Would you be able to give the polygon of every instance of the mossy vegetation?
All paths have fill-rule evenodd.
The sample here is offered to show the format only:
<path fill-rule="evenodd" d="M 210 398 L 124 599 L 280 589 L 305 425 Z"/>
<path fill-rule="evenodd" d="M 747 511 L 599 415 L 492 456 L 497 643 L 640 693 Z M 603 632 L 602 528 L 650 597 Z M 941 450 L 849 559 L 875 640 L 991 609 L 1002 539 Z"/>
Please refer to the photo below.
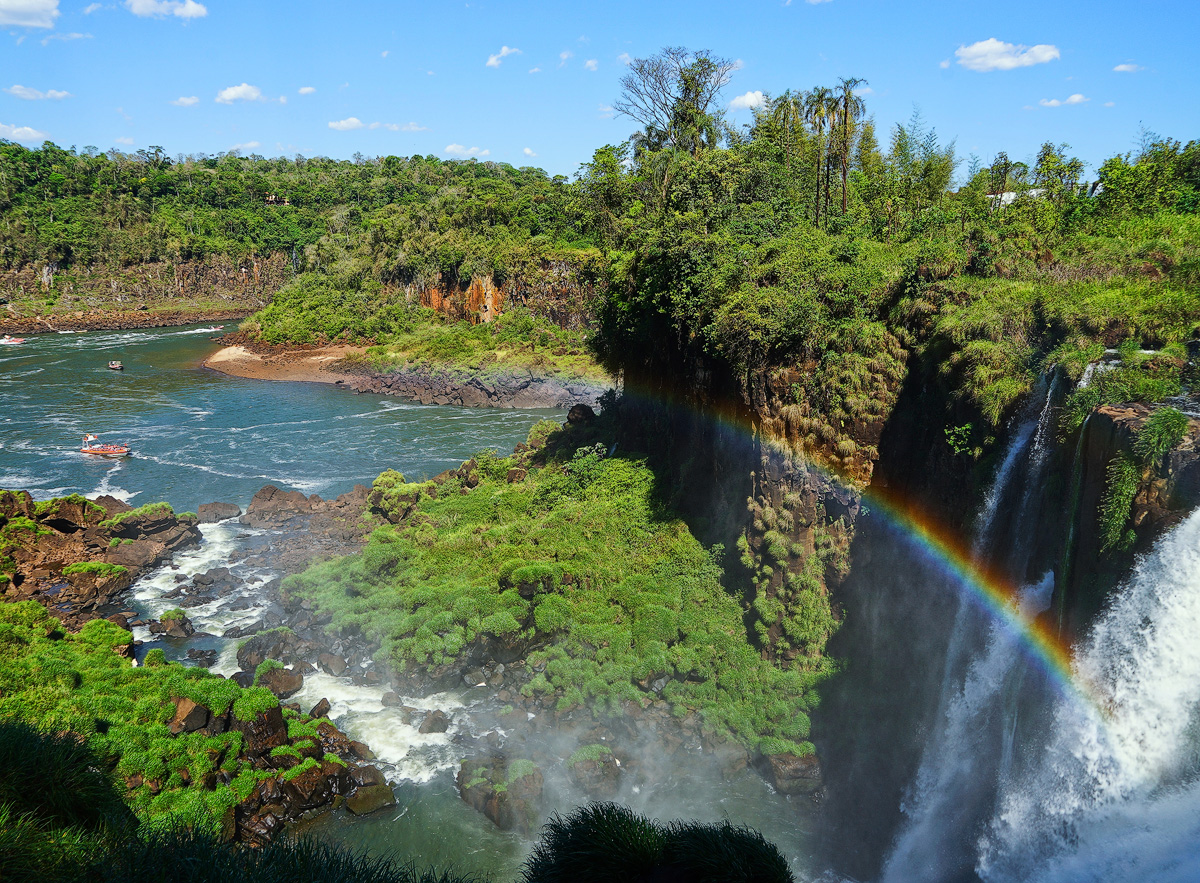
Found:
<path fill-rule="evenodd" d="M 100 579 L 111 577 L 120 574 L 128 573 L 128 569 L 124 566 L 103 562 L 78 562 L 67 566 L 62 570 L 63 575 L 88 574 L 93 575 Z"/>
<path fill-rule="evenodd" d="M 146 516 L 173 516 L 174 512 L 170 504 L 163 502 L 153 502 L 116 515 L 101 522 L 101 527 L 114 530 L 119 529 L 124 522 Z"/>
<path fill-rule="evenodd" d="M 377 528 L 361 554 L 318 564 L 283 583 L 287 597 L 308 599 L 318 613 L 332 615 L 334 628 L 362 634 L 381 644 L 381 653 L 395 668 L 434 668 L 463 656 L 478 643 L 522 655 L 535 673 L 523 689 L 528 696 L 553 696 L 559 708 L 586 707 L 598 715 L 620 714 L 623 701 L 644 705 L 659 697 L 648 685 L 660 680 L 661 696 L 680 714 L 699 710 L 711 730 L 732 735 L 752 748 L 768 736 L 786 740 L 797 754 L 810 752 L 808 711 L 816 698 L 814 687 L 828 670 L 814 653 L 813 664 L 782 669 L 762 660 L 747 638 L 740 601 L 722 589 L 717 553 L 700 545 L 677 516 L 660 502 L 654 471 L 637 455 L 605 456 L 610 446 L 585 430 L 560 430 L 547 436 L 543 425 L 531 431 L 531 441 L 549 438 L 539 457 L 483 455 L 472 462 L 476 486 L 467 490 L 462 478 L 453 478 L 419 497 L 402 522 Z M 530 468 L 524 481 L 507 482 L 509 468 Z M 403 486 L 393 475 L 383 479 L 394 490 Z"/>
<path fill-rule="evenodd" d="M 161 650 L 152 650 L 142 666 L 134 667 L 114 650 L 131 642 L 132 634 L 105 620 L 90 620 L 77 634 L 64 633 L 44 608 L 32 601 L 0 606 L 0 721 L 22 721 L 50 731 L 70 731 L 101 760 L 100 767 L 113 781 L 130 780 L 126 802 L 140 820 L 155 827 L 181 824 L 216 833 L 225 814 L 271 771 L 257 771 L 238 757 L 242 736 L 234 731 L 208 737 L 200 732 L 171 735 L 167 726 L 175 711 L 175 697 L 187 697 L 221 715 L 232 707 L 241 721 L 279 704 L 265 688 L 243 689 L 204 670 L 166 663 Z M 219 772 L 226 786 L 208 777 Z M 209 778 L 211 789 L 201 785 Z"/>

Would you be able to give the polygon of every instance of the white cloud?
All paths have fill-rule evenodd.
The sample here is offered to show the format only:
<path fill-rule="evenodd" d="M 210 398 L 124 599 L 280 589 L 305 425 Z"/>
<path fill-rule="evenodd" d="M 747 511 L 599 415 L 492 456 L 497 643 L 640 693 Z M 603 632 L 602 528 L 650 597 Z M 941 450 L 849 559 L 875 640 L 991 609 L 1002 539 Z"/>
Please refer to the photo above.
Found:
<path fill-rule="evenodd" d="M 134 139 L 130 137 L 119 137 L 114 139 L 115 143 L 125 145 L 130 145 L 134 144 Z"/>
<path fill-rule="evenodd" d="M 499 67 L 503 58 L 513 54 L 521 54 L 521 50 L 504 45 L 498 53 L 489 56 L 485 66 L 492 67 Z"/>
<path fill-rule="evenodd" d="M 452 156 L 461 157 L 481 157 L 490 155 L 490 150 L 480 148 L 475 146 L 468 148 L 463 145 L 452 143 L 445 147 L 444 152 Z"/>
<path fill-rule="evenodd" d="M 1103 107 L 1113 107 L 1115 106 L 1115 102 L 1111 101 L 1109 101 L 1104 103 Z"/>
<path fill-rule="evenodd" d="M 388 57 L 390 50 L 383 50 L 381 53 L 381 57 L 384 58 Z"/>
<path fill-rule="evenodd" d="M 821 3 L 830 2 L 830 0 L 806 0 L 806 4 L 807 3 L 811 5 L 816 5 Z"/>
<path fill-rule="evenodd" d="M 399 127 L 400 131 L 411 132 L 428 131 L 428 127 L 423 126 L 411 121 Z"/>
<path fill-rule="evenodd" d="M 220 91 L 215 99 L 217 103 L 231 104 L 235 101 L 259 101 L 263 100 L 261 88 L 244 83 L 240 85 L 228 87 Z"/>
<path fill-rule="evenodd" d="M 88 15 L 103 8 L 103 5 L 99 3 L 92 3 L 83 9 L 83 14 Z"/>
<path fill-rule="evenodd" d="M 1123 63 L 1117 65 L 1112 69 L 1114 72 L 1133 73 L 1143 70 L 1145 68 L 1133 63 Z"/>
<path fill-rule="evenodd" d="M 962 45 L 954 53 L 960 65 L 974 71 L 985 72 L 1000 70 L 1010 70 L 1045 63 L 1060 58 L 1060 51 L 1056 46 L 1049 44 L 1039 44 L 1032 47 L 1004 42 L 991 38 L 968 45 Z"/>
<path fill-rule="evenodd" d="M 309 95 L 315 93 L 316 91 L 315 87 L 309 86 L 305 86 L 298 89 L 298 94 L 303 95 Z"/>
<path fill-rule="evenodd" d="M 60 14 L 58 8 L 60 0 L 0 0 L 0 25 L 8 25 L 22 27 L 50 28 L 54 26 L 54 21 Z M 17 129 L 10 127 L 0 127 L 0 131 L 5 128 L 15 131 L 25 131 L 37 134 L 34 130 L 24 126 Z"/>
<path fill-rule="evenodd" d="M 873 89 L 869 86 L 864 86 L 854 90 L 854 94 L 863 97 L 875 94 Z"/>
<path fill-rule="evenodd" d="M 45 92 L 19 85 L 15 85 L 4 90 L 4 91 L 18 98 L 26 100 L 59 100 L 70 97 L 70 93 L 58 90 L 49 90 Z"/>
<path fill-rule="evenodd" d="M 598 71 L 598 61 L 595 59 L 590 59 L 584 62 L 585 69 L 592 71 Z"/>
<path fill-rule="evenodd" d="M 42 46 L 48 46 L 51 41 L 71 41 L 83 39 L 92 39 L 93 35 L 89 33 L 69 32 L 71 33 L 53 33 L 48 35 L 40 41 Z"/>
<path fill-rule="evenodd" d="M 159 17 L 171 15 L 185 19 L 201 18 L 207 16 L 207 8 L 194 0 L 125 0 L 125 6 L 135 15 L 142 17 Z"/>
<path fill-rule="evenodd" d="M 530 75 L 531 74 L 540 73 L 542 68 L 538 67 L 534 67 L 529 70 Z"/>
<path fill-rule="evenodd" d="M 0 138 L 23 143 L 34 143 L 44 141 L 50 137 L 47 133 L 25 126 L 14 126 L 0 123 Z"/>
<path fill-rule="evenodd" d="M 734 109 L 749 109 L 761 106 L 765 103 L 764 93 L 760 90 L 754 90 L 735 97 L 730 103 L 730 107 Z"/>
<path fill-rule="evenodd" d="M 617 60 L 624 65 L 630 65 L 633 59 L 628 53 L 624 52 L 617 56 Z"/>
<path fill-rule="evenodd" d="M 363 128 L 364 124 L 361 120 L 353 116 L 346 119 L 338 121 L 331 121 L 327 124 L 329 128 L 338 131 L 349 131 Z"/>
<path fill-rule="evenodd" d="M 1090 100 L 1080 93 L 1075 93 L 1064 99 L 1040 99 L 1039 104 L 1045 107 L 1055 107 L 1082 104 Z"/>
<path fill-rule="evenodd" d="M 537 156 L 537 153 L 530 148 L 526 146 L 523 150 L 523 154 L 527 157 L 533 158 Z"/>
<path fill-rule="evenodd" d="M 610 106 L 603 104 L 599 106 L 598 111 L 600 118 L 610 119 L 615 117 L 615 110 Z"/>
<path fill-rule="evenodd" d="M 200 99 L 196 96 L 181 96 L 181 97 L 170 102 L 172 105 L 184 107 L 189 107 L 198 103 Z"/>
<path fill-rule="evenodd" d="M 574 56 L 574 53 L 568 50 L 565 50 L 559 54 L 560 62 L 559 66 L 560 68 L 566 64 L 568 60 Z"/>
<path fill-rule="evenodd" d="M 252 150 L 261 146 L 260 142 L 253 140 L 248 142 L 236 144 L 229 148 L 229 152 L 237 152 L 243 150 Z"/>
<path fill-rule="evenodd" d="M 287 100 L 288 100 L 286 96 L 281 96 L 277 99 L 280 104 L 287 104 Z"/>
<path fill-rule="evenodd" d="M 951 66 L 951 62 L 949 59 L 945 59 L 938 64 L 941 69 L 947 69 Z"/>

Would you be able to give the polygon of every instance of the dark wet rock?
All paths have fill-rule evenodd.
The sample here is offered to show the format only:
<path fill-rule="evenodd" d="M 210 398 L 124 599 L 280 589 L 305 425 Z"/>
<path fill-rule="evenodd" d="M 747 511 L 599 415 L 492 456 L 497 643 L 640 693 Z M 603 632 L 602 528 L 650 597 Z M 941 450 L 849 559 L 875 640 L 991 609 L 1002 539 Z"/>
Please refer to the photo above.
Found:
<path fill-rule="evenodd" d="M 818 791 L 822 785 L 820 765 L 816 756 L 811 754 L 803 756 L 786 753 L 767 755 L 761 758 L 758 765 L 762 773 L 777 791 L 784 794 L 811 794 Z"/>
<path fill-rule="evenodd" d="M 234 504 L 219 502 L 200 504 L 198 511 L 199 520 L 201 524 L 213 523 L 240 516 L 242 512 L 241 508 Z"/>
<path fill-rule="evenodd" d="M 189 648 L 187 652 L 187 657 L 192 660 L 198 665 L 205 668 L 209 668 L 217 662 L 218 654 L 215 649 L 203 650 L 196 648 Z"/>
<path fill-rule="evenodd" d="M 176 712 L 168 727 L 172 735 L 195 732 L 207 726 L 210 714 L 209 709 L 188 698 L 178 698 L 176 702 Z"/>
<path fill-rule="evenodd" d="M 384 707 L 397 707 L 402 705 L 402 701 L 398 694 L 394 691 L 388 691 L 383 694 L 381 701 Z"/>
<path fill-rule="evenodd" d="M 516 830 L 528 838 L 536 829 L 540 818 L 540 806 L 543 788 L 543 775 L 536 765 L 527 760 L 511 760 L 502 756 L 465 758 L 455 779 L 462 799 L 475 810 L 483 814 L 504 831 Z"/>
<path fill-rule="evenodd" d="M 347 666 L 346 660 L 341 657 L 334 654 L 326 653 L 322 653 L 318 655 L 317 662 L 318 666 L 325 672 L 336 677 L 340 677 L 345 673 Z"/>
<path fill-rule="evenodd" d="M 593 799 L 611 799 L 618 793 L 621 782 L 621 765 L 610 749 L 600 749 L 598 745 L 594 750 L 584 752 L 585 756 L 572 758 L 575 762 L 568 765 L 572 779 Z"/>
<path fill-rule="evenodd" d="M 231 675 L 231 679 L 240 686 L 244 688 L 248 688 L 252 686 L 254 681 L 254 676 L 253 672 L 239 671 Z"/>
<path fill-rule="evenodd" d="M 347 810 L 356 815 L 366 815 L 385 807 L 394 805 L 396 801 L 391 787 L 385 784 L 373 784 L 359 787 L 346 801 L 345 805 Z"/>
<path fill-rule="evenodd" d="M 298 672 L 282 668 L 268 670 L 257 677 L 257 685 L 265 687 L 280 699 L 290 697 L 299 691 L 303 685 L 303 676 Z"/>
<path fill-rule="evenodd" d="M 322 698 L 308 713 L 309 717 L 314 719 L 321 718 L 327 718 L 331 709 L 330 701 L 326 698 Z"/>
<path fill-rule="evenodd" d="M 182 614 L 169 618 L 165 618 L 160 621 L 150 621 L 148 630 L 153 634 L 164 634 L 169 637 L 178 638 L 186 638 L 191 636 L 195 633 L 195 629 L 187 616 Z"/>
<path fill-rule="evenodd" d="M 594 421 L 596 417 L 595 411 L 587 404 L 581 403 L 577 403 L 570 408 L 567 415 L 567 423 L 574 425 L 586 425 Z"/>
<path fill-rule="evenodd" d="M 419 732 L 423 734 L 438 733 L 443 733 L 447 731 L 451 722 L 449 717 L 443 710 L 436 709 L 426 716 L 419 728 Z"/>
<path fill-rule="evenodd" d="M 248 721 L 241 721 L 235 717 L 230 728 L 243 734 L 244 741 L 244 752 L 251 758 L 260 757 L 269 753 L 272 749 L 288 743 L 287 726 L 280 707 L 276 706 L 258 714 Z"/>

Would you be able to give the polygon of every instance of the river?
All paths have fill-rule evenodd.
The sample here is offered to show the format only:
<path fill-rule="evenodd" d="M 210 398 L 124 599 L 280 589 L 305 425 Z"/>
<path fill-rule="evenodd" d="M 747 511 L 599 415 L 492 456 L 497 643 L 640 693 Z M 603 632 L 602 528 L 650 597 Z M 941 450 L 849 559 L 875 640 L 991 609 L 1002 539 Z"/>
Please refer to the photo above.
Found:
<path fill-rule="evenodd" d="M 166 329 L 41 335 L 18 346 L 0 347 L 0 488 L 28 490 L 37 500 L 72 493 L 112 495 L 135 505 L 166 499 L 177 511 L 194 511 L 204 502 L 225 501 L 244 507 L 264 483 L 330 498 L 393 467 L 416 481 L 456 466 L 483 448 L 509 452 L 539 419 L 564 419 L 558 410 L 473 409 L 413 404 L 386 397 L 356 395 L 332 385 L 244 380 L 205 369 L 201 363 L 219 347 L 209 325 Z M 446 734 L 421 734 L 399 709 L 382 706 L 383 690 L 316 672 L 294 699 L 306 709 L 325 696 L 332 702 L 331 718 L 346 732 L 372 746 L 396 791 L 398 806 L 361 819 L 336 810 L 304 826 L 314 836 L 424 865 L 487 873 L 498 881 L 515 879 L 532 843 L 502 832 L 459 800 L 453 776 L 461 756 L 456 739 L 490 726 L 471 714 L 487 700 L 486 689 L 402 697 L 409 708 L 446 710 L 455 721 Z M 256 591 L 277 574 L 253 564 L 245 548 L 263 534 L 232 521 L 203 526 L 204 541 L 135 583 L 128 608 L 151 618 L 178 604 L 165 596 L 185 578 L 218 566 L 229 566 L 240 582 L 239 591 L 187 611 L 199 634 L 189 641 L 163 641 L 136 627 L 142 652 L 161 645 L 170 658 L 189 664 L 187 649 L 216 650 L 220 657 L 211 670 L 227 675 L 237 670 L 236 640 L 219 637 L 227 628 L 253 623 L 266 607 Z M 726 781 L 704 781 L 682 768 L 650 789 L 621 796 L 636 809 L 664 819 L 681 817 L 752 825 L 777 844 L 802 876 L 810 865 L 812 804 L 775 794 L 758 775 L 746 770 Z M 548 770 L 546 811 L 567 812 L 587 798 L 571 789 L 562 770 Z M 128 445 L 134 455 L 114 462 L 78 453 L 84 433 Z M 122 360 L 125 371 L 108 370 L 109 360 Z"/>
<path fill-rule="evenodd" d="M 77 492 L 87 495 L 107 493 L 136 505 L 164 499 L 179 511 L 195 511 L 199 504 L 219 500 L 244 506 L 264 483 L 329 498 L 371 480 L 385 468 L 396 468 L 412 480 L 422 480 L 457 465 L 485 447 L 509 453 L 538 419 L 564 419 L 556 410 L 472 409 L 421 405 L 390 398 L 354 395 L 333 385 L 245 380 L 202 368 L 201 362 L 218 349 L 210 325 L 178 328 L 32 336 L 22 345 L 0 347 L 0 488 L 29 491 L 37 499 Z M 115 462 L 78 453 L 84 433 L 96 433 L 103 442 L 130 445 L 134 456 Z M 109 360 L 123 361 L 124 371 L 108 370 Z"/>

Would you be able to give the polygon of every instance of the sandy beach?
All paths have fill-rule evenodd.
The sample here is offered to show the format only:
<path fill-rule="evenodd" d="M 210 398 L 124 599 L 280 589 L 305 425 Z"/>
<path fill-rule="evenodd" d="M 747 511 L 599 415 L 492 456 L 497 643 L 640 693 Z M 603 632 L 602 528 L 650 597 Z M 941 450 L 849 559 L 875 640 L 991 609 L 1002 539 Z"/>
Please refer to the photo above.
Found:
<path fill-rule="evenodd" d="M 312 349 L 283 349 L 264 354 L 257 353 L 243 346 L 236 345 L 223 348 L 204 361 L 204 366 L 232 376 L 261 380 L 335 383 L 346 380 L 346 373 L 331 367 L 348 355 L 363 352 L 366 348 L 347 345 L 332 346 Z"/>

